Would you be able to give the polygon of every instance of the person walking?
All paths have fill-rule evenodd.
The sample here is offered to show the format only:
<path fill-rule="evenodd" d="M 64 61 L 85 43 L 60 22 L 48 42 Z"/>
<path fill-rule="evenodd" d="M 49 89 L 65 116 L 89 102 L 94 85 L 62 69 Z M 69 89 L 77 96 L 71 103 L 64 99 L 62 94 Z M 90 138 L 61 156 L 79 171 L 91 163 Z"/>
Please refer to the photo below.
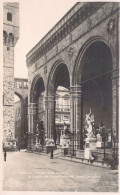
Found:
<path fill-rule="evenodd" d="M 50 156 L 52 160 L 53 158 L 53 148 L 51 148 L 51 156 Z"/>
<path fill-rule="evenodd" d="M 6 157 L 7 155 L 6 150 L 5 148 L 4 157 L 4 161 L 6 161 Z"/>

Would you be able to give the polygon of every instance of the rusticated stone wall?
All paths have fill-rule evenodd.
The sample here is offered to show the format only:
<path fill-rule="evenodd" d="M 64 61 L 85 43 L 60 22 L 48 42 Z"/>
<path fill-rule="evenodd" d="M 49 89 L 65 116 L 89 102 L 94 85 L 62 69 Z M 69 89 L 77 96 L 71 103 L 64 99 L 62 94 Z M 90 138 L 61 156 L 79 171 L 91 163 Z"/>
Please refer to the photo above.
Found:
<path fill-rule="evenodd" d="M 12 140 L 10 139 L 14 139 L 14 96 L 14 47 L 18 39 L 19 35 L 19 4 L 17 3 L 4 3 L 3 6 L 3 140 L 6 141 L 7 139 Z M 12 17 L 11 17 L 10 21 L 7 16 L 8 13 L 10 13 Z"/>

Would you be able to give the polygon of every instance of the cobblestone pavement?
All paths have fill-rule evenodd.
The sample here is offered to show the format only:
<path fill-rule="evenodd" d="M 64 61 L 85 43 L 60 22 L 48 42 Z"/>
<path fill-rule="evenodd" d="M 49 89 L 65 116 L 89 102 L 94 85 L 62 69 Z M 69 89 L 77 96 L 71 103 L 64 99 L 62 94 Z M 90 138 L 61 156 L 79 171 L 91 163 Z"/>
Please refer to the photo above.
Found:
<path fill-rule="evenodd" d="M 63 191 L 96 192 L 118 192 L 118 171 L 109 170 L 105 168 L 97 167 L 68 161 L 59 159 L 51 159 L 47 156 L 39 155 L 31 153 L 27 153 L 24 151 L 19 152 L 11 152 L 7 153 L 7 161 L 3 163 L 3 190 L 8 191 L 57 191 L 61 192 Z"/>

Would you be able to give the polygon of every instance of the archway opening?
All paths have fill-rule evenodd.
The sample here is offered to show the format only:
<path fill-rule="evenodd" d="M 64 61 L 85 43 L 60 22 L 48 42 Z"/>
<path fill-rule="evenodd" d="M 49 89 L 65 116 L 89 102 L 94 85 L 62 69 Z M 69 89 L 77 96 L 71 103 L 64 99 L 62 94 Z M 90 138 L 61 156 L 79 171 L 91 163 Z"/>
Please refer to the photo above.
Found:
<path fill-rule="evenodd" d="M 56 144 L 60 144 L 60 138 L 63 133 L 64 125 L 66 125 L 68 129 L 69 132 L 70 128 L 70 98 L 69 91 L 70 83 L 69 72 L 67 67 L 66 64 L 62 63 L 61 63 L 56 67 L 52 73 L 52 75 L 50 78 L 51 81 L 49 82 L 48 87 L 48 96 L 50 95 L 54 97 L 55 101 L 55 104 L 53 110 L 54 113 L 53 114 L 52 122 L 55 126 L 55 128 L 53 134 L 53 138 L 56 143 Z"/>
<path fill-rule="evenodd" d="M 36 121 L 44 120 L 44 111 L 43 113 L 45 106 L 44 101 L 45 91 L 44 82 L 42 78 L 40 77 L 39 77 L 35 84 L 34 89 L 31 91 L 32 95 L 31 93 L 32 97 L 32 102 L 36 104 Z"/>
<path fill-rule="evenodd" d="M 95 129 L 98 129 L 99 125 L 101 122 L 105 126 L 106 130 L 111 129 L 112 123 L 112 83 L 111 79 L 112 75 L 112 58 L 110 50 L 108 46 L 104 43 L 99 41 L 92 44 L 86 51 L 82 59 L 81 64 L 83 68 L 82 69 L 81 85 L 82 87 L 82 99 L 83 125 L 84 128 L 85 124 L 85 118 L 86 114 L 88 114 L 90 110 L 91 109 L 95 119 Z"/>
<path fill-rule="evenodd" d="M 45 92 L 44 82 L 42 78 L 43 77 L 39 77 L 33 81 L 33 86 L 31 92 L 31 105 L 32 103 L 35 107 L 35 112 L 33 118 L 33 135 L 34 145 L 35 143 L 38 148 L 38 145 L 43 145 L 44 141 L 45 133 L 44 129 L 45 115 L 45 100 L 44 102 Z"/>
<path fill-rule="evenodd" d="M 70 97 L 69 90 L 67 88 L 60 86 L 58 88 L 57 86 L 55 97 L 55 103 L 56 101 L 55 108 L 55 121 L 56 137 L 56 143 L 59 144 L 60 144 L 60 140 L 61 136 L 65 134 L 64 129 L 66 125 L 67 130 L 66 134 L 70 132 Z"/>

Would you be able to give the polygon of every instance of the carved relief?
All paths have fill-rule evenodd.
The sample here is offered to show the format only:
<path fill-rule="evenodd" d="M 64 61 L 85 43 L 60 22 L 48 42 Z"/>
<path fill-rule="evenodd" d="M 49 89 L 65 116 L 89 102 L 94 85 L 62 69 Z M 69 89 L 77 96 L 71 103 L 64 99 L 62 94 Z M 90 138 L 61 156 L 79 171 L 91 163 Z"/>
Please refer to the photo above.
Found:
<path fill-rule="evenodd" d="M 58 45 L 56 45 L 56 55 L 58 52 Z"/>
<path fill-rule="evenodd" d="M 37 70 L 37 60 L 35 63 L 35 70 Z"/>
<path fill-rule="evenodd" d="M 68 51 L 69 58 L 72 58 L 73 54 L 73 47 L 70 47 Z"/>
<path fill-rule="evenodd" d="M 44 70 L 44 74 L 47 74 L 47 66 L 45 64 Z"/>
<path fill-rule="evenodd" d="M 107 26 L 107 32 L 110 34 L 114 31 L 115 27 L 115 19 L 113 19 L 111 18 L 108 23 Z"/>

